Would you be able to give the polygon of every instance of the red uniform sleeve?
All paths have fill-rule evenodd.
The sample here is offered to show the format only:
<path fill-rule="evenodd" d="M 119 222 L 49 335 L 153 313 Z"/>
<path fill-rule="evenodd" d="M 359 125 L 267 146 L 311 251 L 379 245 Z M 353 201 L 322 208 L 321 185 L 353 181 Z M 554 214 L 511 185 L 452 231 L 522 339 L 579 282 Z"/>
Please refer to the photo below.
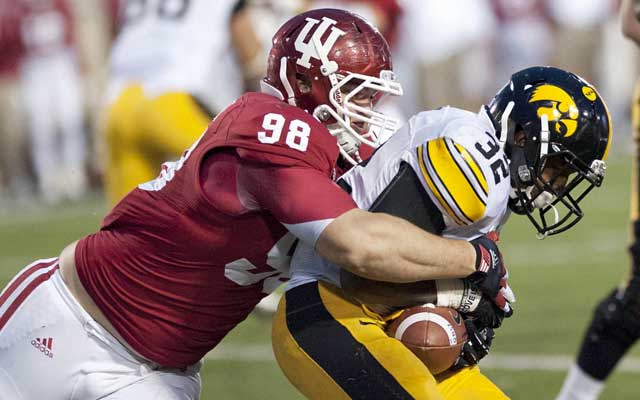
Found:
<path fill-rule="evenodd" d="M 332 220 L 357 206 L 351 197 L 334 182 L 319 171 L 310 168 L 296 167 L 265 167 L 260 166 L 242 168 L 238 176 L 238 183 L 239 191 L 246 194 L 242 197 L 251 201 L 253 206 L 269 212 L 293 234 L 308 244 L 314 247 L 316 241 L 324 229 Z"/>

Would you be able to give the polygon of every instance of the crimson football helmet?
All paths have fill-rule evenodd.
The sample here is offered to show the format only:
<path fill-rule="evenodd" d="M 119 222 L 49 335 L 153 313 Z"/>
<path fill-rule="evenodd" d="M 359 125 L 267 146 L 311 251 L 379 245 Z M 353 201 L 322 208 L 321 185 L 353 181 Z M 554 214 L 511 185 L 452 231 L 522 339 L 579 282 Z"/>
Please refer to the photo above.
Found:
<path fill-rule="evenodd" d="M 512 191 L 509 204 L 512 211 L 527 215 L 541 237 L 560 233 L 574 226 L 585 215 L 578 204 L 593 188 L 601 186 L 606 168 L 605 162 L 611 141 L 612 127 L 608 109 L 602 98 L 592 85 L 573 73 L 551 67 L 531 67 L 513 74 L 510 80 L 496 95 L 487 108 L 509 161 Z"/>
<path fill-rule="evenodd" d="M 336 136 L 341 153 L 346 160 L 354 164 L 361 161 L 358 150 L 361 142 L 376 148 L 381 144 L 381 140 L 400 127 L 399 121 L 374 110 L 375 105 L 385 94 L 402 95 L 402 86 L 395 81 L 388 44 L 378 30 L 361 17 L 348 11 L 336 9 L 316 9 L 295 16 L 282 25 L 273 38 L 272 45 L 269 55 L 267 73 L 261 84 L 263 92 L 272 94 L 312 114 L 327 126 L 332 135 Z"/>

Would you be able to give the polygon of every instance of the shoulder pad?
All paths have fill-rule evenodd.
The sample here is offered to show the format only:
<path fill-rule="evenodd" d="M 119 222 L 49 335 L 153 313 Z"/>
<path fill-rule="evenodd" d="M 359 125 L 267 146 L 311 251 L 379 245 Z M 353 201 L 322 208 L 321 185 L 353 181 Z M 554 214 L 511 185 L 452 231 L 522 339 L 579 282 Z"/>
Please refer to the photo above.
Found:
<path fill-rule="evenodd" d="M 240 110 L 229 127 L 229 133 L 225 141 L 226 145 L 240 149 L 239 153 L 241 157 L 287 165 L 303 165 L 326 171 L 332 171 L 335 166 L 339 152 L 336 139 L 329 132 L 325 126 L 312 116 L 301 109 L 290 105 L 270 95 L 258 93 L 248 93 L 240 99 Z"/>
<path fill-rule="evenodd" d="M 488 194 L 488 188 L 487 179 L 481 167 L 472 155 L 462 146 L 456 143 L 450 137 L 440 137 L 417 147 L 417 157 L 421 172 L 427 184 L 440 206 L 453 221 L 462 226 L 471 224 L 481 219 L 485 214 L 487 208 Z"/>

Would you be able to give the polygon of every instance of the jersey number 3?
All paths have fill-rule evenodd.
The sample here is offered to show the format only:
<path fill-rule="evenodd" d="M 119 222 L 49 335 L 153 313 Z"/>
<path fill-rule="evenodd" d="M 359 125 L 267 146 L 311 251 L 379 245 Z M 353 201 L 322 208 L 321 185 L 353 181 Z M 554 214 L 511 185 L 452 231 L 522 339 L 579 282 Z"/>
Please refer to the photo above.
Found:
<path fill-rule="evenodd" d="M 494 178 L 494 182 L 496 185 L 500 182 L 502 178 L 509 178 L 508 161 L 505 155 L 503 153 L 502 158 L 499 157 L 490 163 Z M 487 160 L 491 160 L 498 153 L 501 148 L 498 142 L 492 135 L 487 132 L 485 132 L 489 139 L 486 144 L 476 143 L 475 147 Z"/>
<path fill-rule="evenodd" d="M 264 116 L 262 127 L 264 130 L 257 133 L 258 139 L 261 143 L 270 144 L 274 144 L 280 141 L 287 122 L 283 115 L 274 113 L 269 113 Z M 288 147 L 303 152 L 307 150 L 309 141 L 309 137 L 311 130 L 310 126 L 306 122 L 296 119 L 289 122 L 285 142 Z"/>

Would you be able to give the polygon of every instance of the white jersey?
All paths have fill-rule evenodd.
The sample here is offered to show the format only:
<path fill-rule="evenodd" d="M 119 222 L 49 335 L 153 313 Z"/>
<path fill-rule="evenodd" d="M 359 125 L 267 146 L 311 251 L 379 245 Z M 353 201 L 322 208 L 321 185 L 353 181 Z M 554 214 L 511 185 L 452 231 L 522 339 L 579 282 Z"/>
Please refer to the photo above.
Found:
<path fill-rule="evenodd" d="M 507 204 L 511 188 L 507 159 L 498 142 L 492 122 L 484 109 L 477 114 L 450 107 L 446 107 L 438 110 L 419 113 L 385 143 L 364 166 L 359 165 L 347 172 L 342 178 L 351 189 L 351 194 L 358 206 L 363 209 L 370 209 L 379 197 L 392 182 L 403 163 L 408 164 L 419 179 L 422 187 L 442 215 L 443 227 L 442 236 L 449 238 L 471 240 L 491 231 L 501 229 L 509 214 Z M 310 247 L 300 244 L 296 250 L 291 263 L 289 288 L 317 280 L 323 280 L 339 286 L 339 268 L 323 259 Z"/>
<path fill-rule="evenodd" d="M 169 91 L 185 92 L 198 97 L 214 112 L 219 112 L 242 94 L 242 78 L 232 50 L 229 27 L 235 0 L 148 0 L 144 1 L 126 1 L 123 14 L 124 22 L 111 51 L 108 102 L 112 101 L 125 86 L 136 83 L 142 84 L 148 95 L 152 96 Z"/>

